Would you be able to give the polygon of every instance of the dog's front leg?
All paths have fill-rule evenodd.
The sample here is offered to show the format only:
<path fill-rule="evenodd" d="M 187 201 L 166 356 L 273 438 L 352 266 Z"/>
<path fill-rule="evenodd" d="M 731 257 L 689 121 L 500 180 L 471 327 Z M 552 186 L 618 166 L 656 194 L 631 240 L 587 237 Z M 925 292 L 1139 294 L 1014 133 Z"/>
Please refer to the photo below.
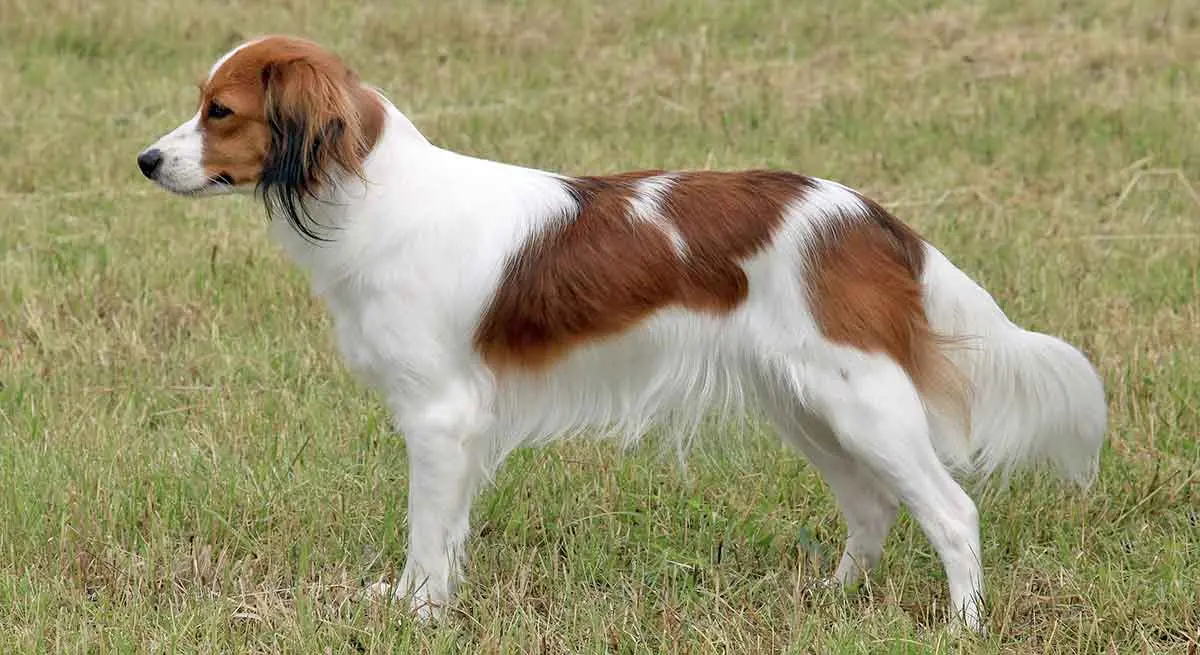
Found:
<path fill-rule="evenodd" d="M 397 424 L 405 436 L 410 467 L 408 498 L 408 551 L 406 563 L 394 596 L 409 601 L 415 614 L 422 619 L 438 618 L 453 598 L 462 573 L 472 503 L 493 462 L 489 461 L 490 445 L 488 430 L 491 419 L 487 397 L 476 385 L 459 384 L 442 393 L 434 400 L 397 411 Z"/>

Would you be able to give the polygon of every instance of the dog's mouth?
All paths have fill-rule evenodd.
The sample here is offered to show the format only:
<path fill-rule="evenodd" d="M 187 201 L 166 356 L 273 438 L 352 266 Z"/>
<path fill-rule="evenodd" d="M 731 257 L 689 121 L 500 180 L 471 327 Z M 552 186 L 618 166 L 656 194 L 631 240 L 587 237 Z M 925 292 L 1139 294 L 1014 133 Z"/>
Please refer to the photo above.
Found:
<path fill-rule="evenodd" d="M 161 186 L 172 193 L 183 196 L 197 196 L 218 195 L 235 190 L 236 182 L 230 174 L 224 172 L 205 179 L 199 186 L 187 187 L 176 184 L 169 180 L 158 179 L 154 180 Z"/>

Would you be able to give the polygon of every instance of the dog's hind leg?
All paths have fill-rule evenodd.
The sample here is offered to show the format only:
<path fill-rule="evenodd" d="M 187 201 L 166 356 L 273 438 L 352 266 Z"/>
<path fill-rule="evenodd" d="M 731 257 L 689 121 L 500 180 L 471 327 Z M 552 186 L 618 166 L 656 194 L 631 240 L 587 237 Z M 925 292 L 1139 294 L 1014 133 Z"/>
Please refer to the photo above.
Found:
<path fill-rule="evenodd" d="M 896 498 L 867 468 L 842 448 L 827 423 L 803 409 L 795 397 L 781 398 L 771 395 L 765 402 L 767 411 L 785 443 L 802 453 L 818 471 L 831 490 L 847 525 L 846 545 L 830 582 L 851 587 L 876 566 L 881 558 L 885 541 L 895 521 L 898 505 Z"/>
<path fill-rule="evenodd" d="M 829 463 L 853 460 L 890 495 L 906 505 L 940 556 L 948 578 L 952 613 L 972 630 L 983 631 L 982 598 L 983 587 L 978 520 L 975 504 L 949 473 L 935 452 L 929 423 L 919 392 L 903 369 L 888 357 L 838 349 L 838 355 L 818 365 L 795 360 L 786 364 L 783 385 L 790 386 L 800 406 L 829 427 L 837 445 L 846 456 L 836 460 L 822 460 L 831 484 L 843 488 L 844 503 L 865 517 L 876 511 L 875 518 L 863 521 L 867 526 L 878 526 L 886 515 L 886 496 L 881 495 L 871 501 L 866 493 L 848 491 L 858 477 L 852 477 L 848 466 L 842 469 Z M 854 548 L 874 546 L 879 538 L 868 529 Z"/>

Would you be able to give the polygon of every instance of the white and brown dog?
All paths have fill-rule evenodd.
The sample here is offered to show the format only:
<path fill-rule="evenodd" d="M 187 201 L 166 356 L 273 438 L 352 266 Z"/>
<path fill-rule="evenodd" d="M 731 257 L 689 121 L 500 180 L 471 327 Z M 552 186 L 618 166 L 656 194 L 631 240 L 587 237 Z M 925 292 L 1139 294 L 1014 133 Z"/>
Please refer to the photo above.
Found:
<path fill-rule="evenodd" d="M 144 175 L 174 193 L 200 196 L 252 190 L 264 199 L 274 236 L 329 306 L 344 359 L 386 402 L 407 442 L 410 465 L 408 557 L 395 592 L 428 617 L 452 600 L 461 571 L 470 507 L 481 485 L 513 449 L 588 431 L 637 440 L 652 423 L 669 425 L 682 444 L 705 413 L 759 408 L 773 421 L 784 441 L 806 455 L 829 483 L 848 524 L 848 539 L 833 580 L 848 585 L 877 562 L 900 503 L 907 505 L 944 562 L 954 613 L 971 628 L 984 629 L 977 509 L 951 472 L 981 474 L 1047 460 L 1067 478 L 1086 483 L 1094 474 L 1107 427 L 1102 382 L 1087 358 L 1062 340 L 1013 325 L 990 296 L 937 250 L 877 204 L 838 183 L 781 171 L 643 171 L 610 176 L 574 177 L 475 158 L 436 147 L 378 91 L 364 84 L 336 55 L 306 40 L 275 35 L 243 44 L 217 61 L 202 86 L 198 114 L 138 155 Z"/>

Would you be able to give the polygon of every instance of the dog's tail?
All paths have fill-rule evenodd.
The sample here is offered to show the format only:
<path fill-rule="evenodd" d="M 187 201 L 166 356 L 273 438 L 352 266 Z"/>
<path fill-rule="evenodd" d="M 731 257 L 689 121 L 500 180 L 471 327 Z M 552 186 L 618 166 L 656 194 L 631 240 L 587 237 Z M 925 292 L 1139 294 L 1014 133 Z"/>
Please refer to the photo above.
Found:
<path fill-rule="evenodd" d="M 1106 402 L 1102 382 L 1094 367 L 1078 349 L 1055 337 L 1022 329 L 1010 321 L 990 295 L 932 246 L 926 245 L 923 281 L 927 317 L 934 332 L 947 339 L 942 351 L 969 383 L 969 467 L 984 477 L 998 471 L 1007 473 L 1021 466 L 1050 463 L 1063 478 L 1085 485 L 1093 479 L 1106 432 Z"/>

